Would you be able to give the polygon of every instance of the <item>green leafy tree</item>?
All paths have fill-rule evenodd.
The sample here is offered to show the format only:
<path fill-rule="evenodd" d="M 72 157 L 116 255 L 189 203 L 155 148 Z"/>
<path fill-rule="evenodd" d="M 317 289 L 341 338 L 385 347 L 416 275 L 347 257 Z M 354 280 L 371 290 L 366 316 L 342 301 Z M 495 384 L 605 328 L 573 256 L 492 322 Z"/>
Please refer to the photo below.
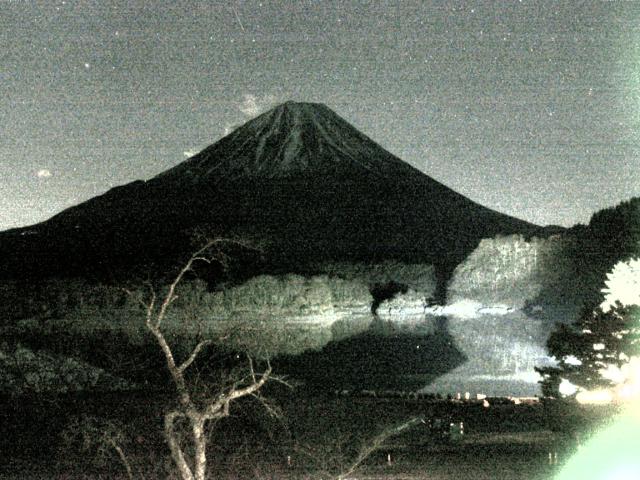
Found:
<path fill-rule="evenodd" d="M 630 258 L 625 260 L 618 261 L 606 275 L 604 282 L 605 287 L 600 290 L 600 306 L 594 309 L 585 309 L 580 317 L 571 325 L 559 324 L 547 341 L 548 352 L 558 361 L 558 365 L 554 367 L 535 368 L 543 376 L 541 381 L 543 394 L 549 396 L 558 396 L 563 379 L 578 387 L 588 390 L 611 387 L 625 380 L 621 367 L 628 363 L 632 358 L 640 356 L 640 258 Z M 621 205 L 626 208 L 638 204 L 638 201 Z M 611 211 L 619 211 L 621 207 Z"/>
<path fill-rule="evenodd" d="M 586 310 L 578 320 L 569 326 L 562 324 L 551 334 L 547 344 L 548 352 L 558 360 L 558 365 L 554 367 L 535 368 L 543 377 L 542 384 L 543 394 L 557 396 L 561 379 L 565 379 L 575 385 L 587 389 L 614 387 L 617 381 L 602 372 L 612 367 L 621 368 L 632 356 L 637 355 L 640 342 L 640 331 L 637 326 L 640 315 L 640 307 L 636 305 L 624 306 L 618 301 L 607 312 L 599 307 L 592 311 Z"/>

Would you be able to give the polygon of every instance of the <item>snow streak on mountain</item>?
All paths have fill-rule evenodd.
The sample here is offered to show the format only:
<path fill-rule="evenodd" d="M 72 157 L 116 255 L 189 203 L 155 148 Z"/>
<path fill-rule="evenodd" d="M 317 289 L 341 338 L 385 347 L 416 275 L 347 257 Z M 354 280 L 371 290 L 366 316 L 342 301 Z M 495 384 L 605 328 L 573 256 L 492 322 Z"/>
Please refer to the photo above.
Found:
<path fill-rule="evenodd" d="M 389 153 L 322 104 L 287 102 L 254 119 L 197 155 L 159 176 L 165 178 L 188 176 L 195 181 L 208 181 L 212 179 L 233 179 L 242 177 L 275 179 L 299 176 L 325 175 L 331 173 L 356 174 L 363 171 L 382 177 L 389 177 L 395 173 L 419 175 L 419 172 Z"/>

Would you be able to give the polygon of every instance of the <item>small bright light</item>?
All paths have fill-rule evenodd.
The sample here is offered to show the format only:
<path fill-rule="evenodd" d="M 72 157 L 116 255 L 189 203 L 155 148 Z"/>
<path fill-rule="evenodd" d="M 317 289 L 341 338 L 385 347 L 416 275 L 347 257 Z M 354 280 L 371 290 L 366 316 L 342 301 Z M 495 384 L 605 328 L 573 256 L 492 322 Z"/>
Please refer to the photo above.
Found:
<path fill-rule="evenodd" d="M 611 364 L 604 368 L 599 371 L 602 377 L 611 381 L 616 384 L 620 384 L 624 382 L 627 378 L 626 372 L 625 372 L 620 368 L 615 365 Z"/>
<path fill-rule="evenodd" d="M 576 385 L 572 384 L 569 380 L 565 379 L 562 379 L 560 384 L 559 387 L 559 393 L 564 396 L 568 396 L 572 395 L 576 393 L 578 389 Z"/>
<path fill-rule="evenodd" d="M 577 392 L 576 399 L 580 404 L 607 404 L 613 402 L 613 396 L 610 390 L 598 390 L 586 391 Z"/>
<path fill-rule="evenodd" d="M 575 385 L 565 378 L 563 378 L 558 387 L 558 391 L 560 392 L 560 395 L 565 396 L 572 395 L 578 391 L 578 387 L 575 386 Z"/>
<path fill-rule="evenodd" d="M 606 349 L 605 348 L 605 345 L 602 343 L 596 343 L 598 344 L 593 344 L 593 349 L 597 351 Z"/>
<path fill-rule="evenodd" d="M 582 365 L 582 361 L 573 355 L 569 355 L 564 358 L 564 362 L 569 365 L 572 365 L 577 366 Z"/>

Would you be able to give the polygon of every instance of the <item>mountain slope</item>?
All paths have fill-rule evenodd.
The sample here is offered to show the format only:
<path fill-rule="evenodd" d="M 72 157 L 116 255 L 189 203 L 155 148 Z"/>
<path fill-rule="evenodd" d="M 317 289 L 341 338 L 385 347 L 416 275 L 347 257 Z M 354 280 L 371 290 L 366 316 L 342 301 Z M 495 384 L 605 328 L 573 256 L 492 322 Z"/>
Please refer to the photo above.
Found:
<path fill-rule="evenodd" d="M 191 243 L 195 229 L 210 235 L 237 236 L 257 239 L 265 245 L 264 255 L 271 269 L 299 269 L 314 262 L 326 260 L 356 260 L 375 261 L 388 258 L 435 264 L 443 279 L 483 238 L 502 233 L 534 234 L 538 227 L 478 205 L 434 180 L 389 153 L 323 105 L 287 102 L 256 118 L 188 160 L 146 182 L 138 181 L 115 189 L 69 209 L 40 224 L 0 234 L 0 253 L 5 259 L 3 277 L 68 275 L 121 276 L 136 268 L 164 270 L 193 248 Z"/>
<path fill-rule="evenodd" d="M 397 175 L 401 172 L 414 175 L 419 172 L 380 147 L 322 104 L 288 102 L 258 117 L 188 160 L 160 175 L 157 179 L 190 179 L 195 182 L 206 182 L 244 178 L 259 179 L 290 179 L 300 176 L 332 175 L 365 172 L 381 177 Z"/>

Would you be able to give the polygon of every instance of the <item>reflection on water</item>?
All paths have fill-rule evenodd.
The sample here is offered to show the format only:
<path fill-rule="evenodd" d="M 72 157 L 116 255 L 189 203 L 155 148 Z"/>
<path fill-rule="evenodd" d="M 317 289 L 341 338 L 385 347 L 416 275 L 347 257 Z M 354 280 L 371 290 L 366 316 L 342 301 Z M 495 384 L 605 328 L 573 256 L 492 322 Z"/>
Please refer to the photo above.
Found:
<path fill-rule="evenodd" d="M 308 351 L 300 355 L 279 358 L 276 362 L 277 367 L 290 374 L 303 379 L 309 388 L 334 390 L 353 389 L 367 389 L 372 390 L 385 389 L 418 390 L 428 380 L 435 378 L 460 365 L 465 361 L 465 357 L 457 348 L 451 336 L 444 334 L 427 334 L 392 331 L 393 325 L 385 326 L 386 331 L 380 331 L 374 322 L 371 329 L 361 334 L 327 344 L 322 350 L 314 352 Z"/>
<path fill-rule="evenodd" d="M 425 385 L 423 392 L 457 392 L 484 393 L 490 395 L 532 395 L 539 394 L 538 376 L 533 367 L 548 365 L 551 361 L 547 354 L 545 345 L 549 332 L 545 323 L 520 311 L 512 311 L 505 314 L 495 315 L 481 315 L 476 318 L 464 319 L 453 316 L 449 317 L 448 330 L 467 359 L 465 363 Z"/>
<path fill-rule="evenodd" d="M 330 342 L 319 351 L 308 351 L 296 356 L 282 356 L 275 361 L 280 370 L 303 379 L 308 387 L 333 390 L 356 389 L 378 390 L 383 389 L 416 390 L 445 393 L 466 392 L 493 395 L 534 395 L 539 393 L 538 377 L 533 368 L 550 363 L 545 348 L 548 331 L 544 323 L 520 311 L 500 311 L 499 314 L 480 314 L 472 318 L 468 317 L 423 315 L 421 319 L 402 320 L 402 315 L 396 317 L 399 321 L 383 320 L 376 315 L 366 331 Z"/>

